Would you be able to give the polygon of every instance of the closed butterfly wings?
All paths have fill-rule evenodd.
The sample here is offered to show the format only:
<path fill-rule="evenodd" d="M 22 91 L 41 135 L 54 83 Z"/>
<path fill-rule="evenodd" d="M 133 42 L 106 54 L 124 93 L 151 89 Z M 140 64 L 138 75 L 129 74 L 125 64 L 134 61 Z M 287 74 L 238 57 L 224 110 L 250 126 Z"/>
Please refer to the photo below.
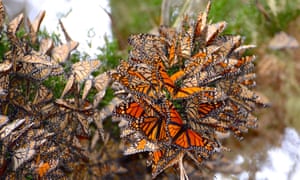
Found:
<path fill-rule="evenodd" d="M 64 34 L 66 41 L 66 43 L 60 45 L 53 48 L 51 52 L 51 59 L 52 59 L 58 63 L 65 63 L 66 61 L 69 57 L 72 51 L 76 49 L 78 47 L 79 43 L 71 39 L 71 38 L 67 32 L 61 20 L 59 20 L 59 23 L 62 30 Z"/>
<path fill-rule="evenodd" d="M 87 80 L 93 71 L 97 70 L 100 67 L 101 63 L 99 60 L 87 60 L 85 61 L 81 61 L 76 63 L 72 65 L 71 70 L 71 74 L 68 79 L 64 89 L 62 93 L 61 97 L 64 97 L 72 88 L 73 87 L 78 90 L 78 85 L 84 81 L 86 80 L 89 81 L 91 80 Z M 89 86 L 88 83 L 87 86 Z M 90 83 L 92 83 L 91 81 Z M 85 99 L 84 97 L 83 99 Z"/>
<path fill-rule="evenodd" d="M 38 38 L 37 35 L 38 37 L 38 32 L 40 28 L 40 26 L 45 16 L 46 12 L 45 11 L 41 11 L 43 12 L 40 12 L 34 20 L 33 22 L 30 22 L 30 20 L 28 20 L 29 31 L 29 35 L 31 43 L 35 44 L 37 42 Z"/>
<path fill-rule="evenodd" d="M 156 72 L 146 64 L 141 64 L 135 65 L 122 61 L 120 66 L 118 68 L 119 72 L 115 73 L 112 73 L 112 78 L 116 80 L 125 87 L 129 91 L 138 95 L 146 95 L 153 98 L 160 97 L 161 95 L 159 89 L 160 88 L 158 78 L 157 80 Z"/>
<path fill-rule="evenodd" d="M 2 31 L 3 26 L 5 19 L 5 11 L 2 1 L 0 3 L 0 30 Z"/>
<path fill-rule="evenodd" d="M 192 120 L 201 121 L 201 119 L 215 114 L 216 113 L 223 107 L 225 103 L 221 101 L 213 102 L 205 102 L 201 103 L 198 98 L 195 98 L 191 101 L 187 102 L 187 106 L 186 110 L 188 119 Z"/>
<path fill-rule="evenodd" d="M 4 100 L 4 97 L 8 94 L 9 84 L 9 72 L 12 68 L 12 63 L 10 61 L 6 60 L 4 62 L 0 63 L 0 102 L 2 98 L 2 95 Z"/>
<path fill-rule="evenodd" d="M 46 39 L 42 39 L 40 42 L 39 51 L 40 54 L 44 55 L 49 53 L 49 52 L 53 47 L 53 40 L 50 38 L 44 38 Z"/>
<path fill-rule="evenodd" d="M 19 15 L 12 20 L 8 25 L 8 27 L 7 34 L 10 40 L 11 41 L 13 42 L 11 43 L 15 45 L 18 44 L 18 40 L 19 41 L 17 37 L 16 38 L 16 33 L 20 27 L 20 26 L 23 22 L 24 18 L 24 16 L 25 15 L 21 14 Z"/>
<path fill-rule="evenodd" d="M 38 105 L 46 103 L 52 100 L 53 96 L 52 92 L 46 87 L 42 85 L 40 85 L 36 93 L 32 103 L 34 105 Z"/>
<path fill-rule="evenodd" d="M 152 177 L 154 178 L 166 169 L 173 166 L 174 165 L 178 164 L 178 162 L 182 159 L 185 154 L 184 152 L 183 152 L 179 149 L 167 147 L 162 147 L 161 149 L 153 151 L 154 152 L 149 153 L 149 157 L 147 162 L 148 166 L 151 165 L 152 169 Z"/>
<path fill-rule="evenodd" d="M 60 68 L 60 64 L 59 66 L 56 62 L 50 60 L 46 55 L 41 55 L 36 52 L 33 52 L 30 54 L 22 57 L 18 60 L 17 61 L 18 65 L 16 71 L 18 75 L 35 80 L 41 81 L 47 78 L 51 75 L 58 75 L 63 73 L 63 71 L 59 72 L 53 73 L 56 69 Z"/>
<path fill-rule="evenodd" d="M 167 42 L 165 38 L 160 36 L 149 34 L 138 34 L 136 35 L 131 35 L 128 40 L 129 44 L 134 48 L 130 51 L 131 57 L 130 55 L 129 61 L 136 62 L 141 62 L 150 65 L 156 62 L 161 60 L 159 53 L 166 51 L 167 47 Z"/>
<path fill-rule="evenodd" d="M 91 114 L 93 112 L 92 105 L 87 101 L 82 102 L 79 104 L 74 100 L 76 99 L 58 99 L 54 102 L 60 107 L 60 111 L 64 112 L 67 119 L 71 119 L 75 122 L 79 122 L 81 128 L 85 136 L 89 134 L 89 124 L 90 124 L 87 118 L 87 116 Z"/>
<path fill-rule="evenodd" d="M 78 42 L 72 41 L 71 41 L 64 44 L 63 44 L 59 46 L 53 48 L 51 54 L 51 58 L 55 61 L 59 63 L 64 63 L 69 57 L 71 52 L 79 46 Z"/>
<path fill-rule="evenodd" d="M 88 60 L 84 61 L 78 62 L 72 65 L 72 73 L 75 77 L 75 79 L 77 82 L 81 82 L 87 78 L 91 73 L 97 69 L 98 69 L 101 64 L 102 63 L 98 60 Z"/>

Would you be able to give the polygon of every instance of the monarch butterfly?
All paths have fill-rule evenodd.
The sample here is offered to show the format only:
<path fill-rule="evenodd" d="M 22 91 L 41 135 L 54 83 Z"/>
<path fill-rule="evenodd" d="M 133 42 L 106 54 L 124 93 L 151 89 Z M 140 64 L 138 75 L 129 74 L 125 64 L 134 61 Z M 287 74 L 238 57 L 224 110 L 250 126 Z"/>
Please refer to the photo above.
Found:
<path fill-rule="evenodd" d="M 219 132 L 225 133 L 229 131 L 233 132 L 235 136 L 239 139 L 243 138 L 241 133 L 247 131 L 248 126 L 249 127 L 256 127 L 256 123 L 257 119 L 240 106 L 231 102 L 232 101 L 228 101 L 227 104 L 222 112 L 218 113 L 213 117 L 206 117 L 204 118 L 200 121 L 193 121 L 202 127 L 197 127 L 195 128 L 203 131 L 206 127 L 207 131 L 208 129 L 212 129 Z"/>
<path fill-rule="evenodd" d="M 115 116 L 124 117 L 129 120 L 129 126 L 134 129 L 140 131 L 150 140 L 156 142 L 165 141 L 169 138 L 168 137 L 166 130 L 166 117 L 162 115 L 157 110 L 153 108 L 149 105 L 147 105 L 151 107 L 147 107 L 147 111 L 143 108 L 141 104 L 132 100 L 128 101 L 130 102 L 119 104 L 114 111 Z M 145 103 L 144 106 L 146 106 Z"/>
<path fill-rule="evenodd" d="M 219 84 L 219 85 L 225 92 L 230 98 L 232 101 L 241 102 L 241 104 L 245 104 L 245 107 L 249 106 L 247 105 L 247 101 L 251 101 L 255 103 L 260 104 L 255 100 L 259 99 L 259 97 L 255 92 L 250 90 L 245 86 L 241 84 L 237 84 L 232 82 L 233 81 L 227 80 L 229 81 L 224 81 L 220 83 Z M 246 108 L 250 111 L 252 111 L 252 108 Z"/>
<path fill-rule="evenodd" d="M 35 73 L 39 73 L 40 69 L 36 68 L 37 67 L 33 64 L 29 63 L 19 63 L 21 62 L 17 63 L 16 70 L 16 74 L 22 77 L 28 78 L 32 78 L 33 71 Z M 35 79 L 34 79 L 32 80 L 37 80 Z M 48 76 L 50 73 L 49 71 L 49 73 Z"/>
<path fill-rule="evenodd" d="M 159 86 L 156 85 L 157 82 L 155 80 L 153 83 L 146 81 L 143 80 L 136 77 L 131 77 L 124 75 L 119 74 L 117 73 L 113 73 L 112 76 L 112 78 L 116 80 L 121 84 L 123 85 L 125 89 L 129 91 L 129 92 L 137 95 L 140 96 L 146 95 L 152 98 L 162 97 L 163 96 L 161 91 L 158 90 Z"/>
<path fill-rule="evenodd" d="M 43 38 L 42 40 L 41 38 L 39 49 L 39 53 L 43 55 L 46 55 L 53 46 L 53 40 L 50 38 Z"/>
<path fill-rule="evenodd" d="M 20 148 L 16 150 L 13 152 L 12 161 L 12 167 L 14 171 L 15 171 L 23 164 L 32 158 L 33 158 L 36 153 L 36 150 L 34 148 L 26 147 L 24 148 Z M 32 143 L 31 141 L 30 143 Z"/>
<path fill-rule="evenodd" d="M 128 82 L 129 84 L 129 81 L 135 82 L 139 82 L 143 87 L 142 83 L 147 84 L 152 88 L 153 88 L 153 92 L 156 91 L 158 91 L 159 85 L 157 75 L 155 70 L 146 64 L 145 63 L 133 64 L 129 63 L 125 61 L 121 61 L 120 65 L 118 67 L 118 71 L 122 76 L 126 76 L 128 80 Z M 128 86 L 126 81 L 122 81 L 125 82 L 123 85 Z M 141 91 L 145 93 L 147 91 Z M 132 82 L 131 85 L 133 84 Z"/>
<path fill-rule="evenodd" d="M 38 54 L 38 52 L 34 51 L 33 50 L 30 54 L 26 55 L 19 59 L 18 58 L 18 62 L 34 64 L 41 64 L 39 65 L 51 66 L 49 67 L 56 65 L 53 62 L 49 61 L 48 56 L 44 55 Z"/>
<path fill-rule="evenodd" d="M 150 34 L 137 34 L 135 35 L 131 35 L 128 40 L 129 44 L 134 48 L 130 51 L 129 61 L 132 62 L 140 62 L 145 63 L 151 65 L 162 60 L 162 56 L 161 58 L 160 55 L 167 51 L 168 45 L 167 41 L 164 37 Z"/>
<path fill-rule="evenodd" d="M 18 44 L 18 38 L 16 37 L 16 33 L 18 30 L 21 24 L 23 23 L 24 17 L 23 13 L 22 13 L 16 17 L 11 21 L 10 21 L 8 25 L 7 36 L 8 36 L 10 41 L 15 45 Z"/>
<path fill-rule="evenodd" d="M 125 155 L 129 155 L 141 152 L 150 151 L 154 151 L 158 149 L 159 149 L 157 143 L 152 142 L 144 138 L 142 138 L 143 135 L 138 132 L 134 132 L 135 134 L 130 136 L 130 140 L 131 140 L 135 141 L 133 142 L 130 141 L 130 146 L 125 149 L 124 154 Z M 133 136 L 137 136 L 139 137 L 134 137 L 134 140 L 133 137 Z"/>
<path fill-rule="evenodd" d="M 40 85 L 37 91 L 33 101 L 32 104 L 34 105 L 42 103 L 46 103 L 50 101 L 53 97 L 53 95 L 51 91 L 46 87 L 44 85 Z"/>
<path fill-rule="evenodd" d="M 182 84 L 188 87 L 198 85 L 196 86 L 200 86 L 207 85 L 213 83 L 222 79 L 228 79 L 234 76 L 241 75 L 242 71 L 244 74 L 245 70 L 249 67 L 246 67 L 242 69 L 234 67 L 229 68 L 231 67 L 228 66 L 240 66 L 239 62 L 234 60 L 233 61 L 237 62 L 231 65 L 223 62 L 217 64 L 217 65 L 206 70 L 200 70 L 202 71 L 194 70 L 194 74 L 191 76 L 189 76 L 183 80 Z"/>
<path fill-rule="evenodd" d="M 172 138 L 172 144 L 183 149 L 189 150 L 194 149 L 198 149 L 206 151 L 210 151 L 214 150 L 213 143 L 209 140 L 203 137 L 199 134 L 193 130 L 188 127 L 187 124 L 183 124 L 183 122 L 179 114 L 175 108 L 171 104 L 170 112 L 170 116 L 167 124 L 167 128 L 171 138 Z"/>
<path fill-rule="evenodd" d="M 74 84 L 75 80 L 75 75 L 73 74 L 72 73 L 69 77 L 64 89 L 61 95 L 61 99 L 62 98 L 70 91 Z"/>
<path fill-rule="evenodd" d="M 45 11 L 41 11 L 43 12 L 40 12 L 33 22 L 27 21 L 29 22 L 30 38 L 32 39 L 30 39 L 32 43 L 35 43 L 37 39 L 37 34 L 40 27 L 40 25 L 42 22 L 46 12 Z"/>
<path fill-rule="evenodd" d="M 105 90 L 108 85 L 110 81 L 110 77 L 109 77 L 108 73 L 104 73 L 97 75 L 94 79 L 93 84 L 95 88 L 96 88 L 98 92 L 103 91 Z"/>
<path fill-rule="evenodd" d="M 227 23 L 224 21 L 219 22 L 214 24 L 211 24 L 207 25 L 207 33 L 205 41 L 208 44 L 206 45 L 210 45 L 212 42 L 214 45 L 215 40 L 219 38 L 219 36 L 218 35 L 222 33 L 226 27 Z"/>
<path fill-rule="evenodd" d="M 56 66 L 52 66 L 51 75 L 52 76 L 56 76 L 60 75 L 64 73 L 64 70 L 62 66 L 60 65 Z"/>
<path fill-rule="evenodd" d="M 41 162 L 36 169 L 36 173 L 40 176 L 38 177 L 44 177 L 45 175 L 49 170 L 51 168 L 49 163 L 47 162 L 45 163 Z"/>
<path fill-rule="evenodd" d="M 76 102 L 74 98 L 69 98 L 71 99 L 57 99 L 56 98 L 55 103 L 61 107 L 63 107 L 69 109 L 73 111 L 83 112 L 87 112 L 92 109 L 92 105 L 87 101 L 84 101 L 80 104 L 76 104 Z"/>
<path fill-rule="evenodd" d="M 70 41 L 62 45 L 54 47 L 51 52 L 51 59 L 59 63 L 64 63 L 68 58 L 71 52 L 78 47 L 79 43 L 75 41 Z"/>
<path fill-rule="evenodd" d="M 256 74 L 254 73 L 248 73 L 250 74 L 245 74 L 240 76 L 237 78 L 237 82 L 249 88 L 255 87 L 256 85 L 256 83 L 254 79 L 256 78 Z"/>
<path fill-rule="evenodd" d="M 0 30 L 2 31 L 3 24 L 5 20 L 5 11 L 2 1 L 0 3 Z"/>
<path fill-rule="evenodd" d="M 147 163 L 147 165 L 152 167 L 152 178 L 154 178 L 163 171 L 168 168 L 178 163 L 180 159 L 184 156 L 185 153 L 179 149 L 171 146 L 169 147 L 163 147 L 158 150 L 154 151 L 149 153 L 149 157 Z"/>
<path fill-rule="evenodd" d="M 299 47 L 299 43 L 298 43 L 297 39 L 290 35 L 289 35 L 283 31 L 278 32 L 280 33 L 276 33 L 276 34 L 270 41 L 268 47 L 271 49 L 275 50 L 291 48 L 297 48 Z"/>
<path fill-rule="evenodd" d="M 175 78 L 177 79 L 181 79 L 184 77 L 188 77 L 192 75 L 198 74 L 201 71 L 208 71 L 209 69 L 209 68 L 213 67 L 214 64 L 216 64 L 218 58 L 214 57 L 216 56 L 212 54 L 208 54 L 208 52 L 200 52 L 196 54 L 189 59 L 185 61 L 185 66 L 183 70 L 186 73 L 182 75 Z"/>
<path fill-rule="evenodd" d="M 47 140 L 45 139 L 41 139 L 43 140 L 31 140 L 30 142 L 26 143 L 24 147 L 21 147 L 13 152 L 12 159 L 12 167 L 15 172 L 22 164 L 23 164 L 33 158 L 36 154 L 36 149 L 43 145 Z"/>
<path fill-rule="evenodd" d="M 232 69 L 236 69 L 241 68 L 246 65 L 252 63 L 252 62 L 255 58 L 255 56 L 244 56 L 246 57 L 242 57 L 238 59 L 232 58 L 225 59 L 224 62 L 221 62 L 216 65 L 220 65 L 224 70 L 222 70 L 226 73 L 228 70 Z"/>
<path fill-rule="evenodd" d="M 193 76 L 189 77 L 186 78 L 182 80 L 182 87 L 188 87 L 207 86 L 211 85 L 216 82 L 224 78 L 222 75 L 215 74 L 214 72 L 202 71 L 199 72 L 199 73 Z"/>
<path fill-rule="evenodd" d="M 137 34 L 135 35 L 131 35 L 128 39 L 128 43 L 134 48 L 143 48 L 140 50 L 144 50 L 145 51 L 150 55 L 154 49 L 154 47 L 155 45 L 155 49 L 159 50 L 163 52 L 165 51 L 166 45 L 166 40 L 164 37 L 151 34 Z"/>
<path fill-rule="evenodd" d="M 1 129 L 3 125 L 4 126 L 9 120 L 9 118 L 8 117 L 4 115 L 0 115 L 0 127 Z"/>
<path fill-rule="evenodd" d="M 234 57 L 238 59 L 242 57 L 242 56 L 245 52 L 246 50 L 255 48 L 257 46 L 253 45 L 242 45 L 238 47 L 233 50 L 230 56 L 230 57 Z"/>
<path fill-rule="evenodd" d="M 84 135 L 82 136 L 89 135 L 89 124 L 90 124 L 87 118 L 87 116 L 81 113 L 76 113 L 76 117 L 75 118 L 79 121 L 82 131 L 83 129 Z"/>
<path fill-rule="evenodd" d="M 127 62 L 123 60 L 120 63 L 120 64 L 117 69 L 118 69 L 118 72 L 122 75 L 126 75 L 138 78 L 145 81 L 151 81 L 152 76 L 152 70 L 151 66 L 148 65 L 144 63 L 135 64 L 130 62 Z"/>
<path fill-rule="evenodd" d="M 215 38 L 211 44 L 214 46 L 215 46 L 219 47 L 217 52 L 224 57 L 230 57 L 230 56 L 234 50 L 235 49 L 241 45 L 242 41 L 241 36 L 237 35 L 222 35 L 224 36 L 219 36 Z"/>
<path fill-rule="evenodd" d="M 57 115 L 58 109 L 58 107 L 52 102 L 48 102 L 50 103 L 47 103 L 43 105 L 38 107 L 37 109 L 42 116 L 42 119 L 44 119 L 52 117 L 56 115 Z"/>
<path fill-rule="evenodd" d="M 201 121 L 201 119 L 209 116 L 217 112 L 222 107 L 224 103 L 220 101 L 214 102 L 199 103 L 197 98 L 195 98 L 192 100 L 187 102 L 186 108 L 187 118 L 192 120 Z"/>
<path fill-rule="evenodd" d="M 206 8 L 204 12 L 200 12 L 198 15 L 197 20 L 195 24 L 194 33 L 194 37 L 195 41 L 199 40 L 199 38 L 204 37 L 206 36 L 202 34 L 205 32 L 203 32 L 207 25 L 207 19 L 209 10 L 210 12 L 211 3 L 212 2 L 208 1 Z M 207 41 L 203 41 L 201 42 L 205 42 Z"/>
<path fill-rule="evenodd" d="M 29 135 L 28 131 L 29 133 L 31 129 L 34 124 L 35 123 L 26 123 L 25 121 L 24 125 L 25 124 L 20 130 L 16 131 L 13 132 L 6 140 L 6 142 L 9 142 L 11 144 L 15 143 L 21 139 L 25 139 L 24 138 L 29 136 Z"/>
<path fill-rule="evenodd" d="M 6 72 L 10 70 L 12 68 L 12 64 L 11 61 L 7 60 L 6 60 L 1 63 L 0 64 L 0 72 L 1 74 Z"/>
<path fill-rule="evenodd" d="M 52 68 L 48 66 L 45 66 L 41 65 L 40 67 L 33 70 L 29 76 L 30 78 L 34 80 L 41 81 L 49 77 L 49 76 L 52 72 Z M 36 67 L 40 65 L 36 65 L 35 67 Z"/>
<path fill-rule="evenodd" d="M 231 104 L 231 105 L 226 106 L 224 111 L 218 114 L 217 118 L 220 123 L 226 126 L 235 125 L 233 126 L 239 127 L 243 126 L 246 128 L 256 128 L 257 126 L 257 118 L 252 114 L 250 112 L 246 113 L 240 112 L 235 112 L 237 111 L 233 109 L 235 108 L 239 109 L 238 108 L 236 105 Z M 244 110 L 240 110 L 238 111 L 242 111 Z"/>
<path fill-rule="evenodd" d="M 59 20 L 59 24 L 63 33 L 64 33 L 65 38 L 67 42 L 68 42 L 72 41 L 71 37 L 70 37 L 65 28 L 60 18 Z"/>
<path fill-rule="evenodd" d="M 101 62 L 98 60 L 91 60 L 89 61 L 81 61 L 76 63 L 72 65 L 72 74 L 74 74 L 76 82 L 82 82 L 84 80 L 94 71 L 101 65 Z"/>
<path fill-rule="evenodd" d="M 171 67 L 177 63 L 178 63 L 178 58 L 176 54 L 177 49 L 176 44 L 177 44 L 176 39 L 177 41 L 176 36 L 177 34 L 175 29 L 166 27 L 167 26 L 163 26 L 163 25 L 159 27 L 159 32 L 160 36 L 164 37 L 167 39 L 168 43 L 167 50 L 165 54 L 160 54 L 166 66 L 167 67 Z M 163 56 L 167 56 L 166 58 Z"/>
<path fill-rule="evenodd" d="M 163 83 L 162 83 L 164 87 L 168 90 L 170 94 L 173 99 L 180 99 L 189 98 L 197 94 L 209 92 L 213 92 L 217 89 L 210 87 L 177 87 L 175 84 L 164 69 L 163 66 L 164 65 L 159 64 L 157 65 L 158 69 L 158 73 Z"/>
<path fill-rule="evenodd" d="M 3 96 L 3 98 L 8 94 L 9 84 L 9 74 L 1 74 L 0 81 L 0 97 Z M 1 97 L 0 100 L 2 99 Z"/>
<path fill-rule="evenodd" d="M 193 26 L 191 26 L 187 25 L 188 21 L 187 16 L 186 16 L 182 24 L 182 31 L 179 35 L 179 53 L 181 57 L 187 58 L 191 57 L 192 50 L 193 46 L 193 30 L 194 32 Z"/>
<path fill-rule="evenodd" d="M 0 129 L 0 140 L 2 140 L 6 137 L 11 134 L 12 130 L 13 131 L 20 126 L 25 122 L 25 118 L 23 119 L 17 119 L 15 120 L 11 123 L 4 126 Z"/>
<path fill-rule="evenodd" d="M 95 79 L 93 81 L 93 85 L 97 90 L 98 91 L 96 95 L 94 96 L 93 107 L 97 107 L 99 103 L 102 99 L 104 96 L 106 92 L 107 86 L 109 85 L 110 79 L 109 75 L 106 73 L 102 73 L 95 77 Z"/>
<path fill-rule="evenodd" d="M 81 99 L 84 100 L 85 100 L 88 94 L 92 87 L 93 81 L 91 78 L 89 78 L 84 82 L 84 86 Z"/>

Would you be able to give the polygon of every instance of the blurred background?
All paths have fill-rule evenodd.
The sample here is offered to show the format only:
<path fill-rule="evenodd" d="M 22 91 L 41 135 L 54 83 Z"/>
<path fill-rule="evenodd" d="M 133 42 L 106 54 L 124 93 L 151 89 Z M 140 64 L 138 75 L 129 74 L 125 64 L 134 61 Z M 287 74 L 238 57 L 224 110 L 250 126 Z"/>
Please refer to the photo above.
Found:
<path fill-rule="evenodd" d="M 300 50 L 299 46 L 300 38 L 300 0 L 234 0 L 230 1 L 222 0 L 213 0 L 209 18 L 210 22 L 226 21 L 228 24 L 224 34 L 239 34 L 243 36 L 246 44 L 254 44 L 258 47 L 248 53 L 257 54 L 256 65 L 257 85 L 256 90 L 265 96 L 272 103 L 270 108 L 257 110 L 256 114 L 259 118 L 259 127 L 248 132 L 242 142 L 232 137 L 225 139 L 221 142 L 232 151 L 223 154 L 233 165 L 219 170 L 213 179 L 300 179 Z M 61 33 L 58 27 L 58 19 L 62 19 L 68 32 L 73 39 L 80 42 L 79 51 L 86 56 L 98 58 L 105 62 L 107 69 L 115 68 L 121 58 L 126 59 L 128 50 L 127 38 L 130 34 L 141 33 L 157 33 L 157 28 L 162 24 L 176 27 L 184 14 L 195 17 L 199 11 L 205 8 L 208 0 L 129 0 L 125 1 L 113 0 L 89 0 L 85 1 L 67 0 L 2 0 L 9 14 L 10 19 L 22 11 L 32 20 L 42 9 L 46 10 L 46 16 L 41 28 L 51 33 Z M 114 179 L 126 178 L 137 179 L 143 177 L 151 179 L 150 168 L 146 168 L 145 159 L 142 154 L 132 156 L 122 157 L 122 152 L 118 151 L 112 152 L 111 149 L 120 149 L 117 123 L 105 122 L 105 129 L 109 132 L 113 128 L 107 148 L 113 157 L 119 157 L 128 171 L 124 173 L 113 176 Z M 190 170 L 190 179 L 197 179 L 197 172 Z M 164 173 L 157 178 L 161 179 L 170 178 L 168 174 Z"/>

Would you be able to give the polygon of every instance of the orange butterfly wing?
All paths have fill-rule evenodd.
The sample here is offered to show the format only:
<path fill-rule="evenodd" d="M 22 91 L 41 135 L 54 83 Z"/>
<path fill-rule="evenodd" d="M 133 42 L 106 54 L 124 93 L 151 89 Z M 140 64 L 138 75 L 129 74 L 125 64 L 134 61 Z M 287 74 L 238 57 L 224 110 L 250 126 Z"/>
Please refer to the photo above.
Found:
<path fill-rule="evenodd" d="M 126 103 L 122 103 L 115 109 L 114 113 L 118 116 L 124 117 L 130 120 L 129 122 L 129 126 L 134 129 L 141 131 L 149 140 L 154 141 L 163 141 L 168 139 L 167 133 L 166 130 L 166 118 L 162 117 L 157 114 L 155 109 L 149 109 L 151 110 L 146 112 L 144 108 L 139 103 L 132 101 L 133 102 Z M 150 108 L 152 107 L 148 107 L 146 108 Z M 151 105 L 146 105 L 149 106 Z"/>
<path fill-rule="evenodd" d="M 166 126 L 166 120 L 162 118 L 150 116 L 149 116 L 142 119 L 136 121 L 132 121 L 130 124 L 130 126 L 136 129 L 140 130 L 146 135 L 149 140 L 154 141 L 163 141 L 168 139 L 167 133 L 165 128 Z"/>
<path fill-rule="evenodd" d="M 193 99 L 187 103 L 186 109 L 187 115 L 188 118 L 193 120 L 197 120 L 197 121 L 202 118 L 209 117 L 207 116 L 212 115 L 212 113 L 216 112 L 223 106 L 223 102 L 222 101 L 214 102 L 199 103 L 198 101 L 199 100 L 195 98 Z"/>
<path fill-rule="evenodd" d="M 163 83 L 162 84 L 168 91 L 171 95 L 173 99 L 180 99 L 189 98 L 194 95 L 196 94 L 215 91 L 215 88 L 211 87 L 188 87 L 178 88 L 176 87 L 173 79 L 176 79 L 183 75 L 180 71 L 172 76 L 170 77 L 165 70 L 162 64 L 160 63 L 157 65 L 158 69 L 159 77 L 160 77 Z"/>
<path fill-rule="evenodd" d="M 172 147 L 162 147 L 161 149 L 151 152 L 149 158 L 148 164 L 151 163 L 152 165 L 152 177 L 154 178 L 163 171 L 168 168 L 176 164 L 183 155 L 184 157 L 184 153 L 179 149 Z"/>
<path fill-rule="evenodd" d="M 191 129 L 188 128 L 183 122 L 179 114 L 176 110 L 175 108 L 170 108 L 170 118 L 168 124 L 168 130 L 173 142 L 175 145 L 184 149 L 203 148 L 207 150 L 212 150 L 211 144 L 209 143 L 207 139 L 204 138 L 199 134 Z"/>

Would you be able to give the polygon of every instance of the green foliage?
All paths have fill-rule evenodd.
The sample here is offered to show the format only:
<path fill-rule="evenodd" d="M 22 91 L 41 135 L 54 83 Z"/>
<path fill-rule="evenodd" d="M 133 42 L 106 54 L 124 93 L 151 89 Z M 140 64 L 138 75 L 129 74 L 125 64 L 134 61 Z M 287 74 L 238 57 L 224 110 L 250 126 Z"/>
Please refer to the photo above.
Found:
<path fill-rule="evenodd" d="M 255 21 L 259 21 L 261 16 L 260 14 L 253 3 L 246 3 L 242 1 L 234 1 L 218 0 L 220 1 L 215 1 L 212 3 L 212 7 L 209 15 L 209 19 L 210 19 L 214 22 L 221 21 L 225 21 L 228 23 L 224 33 L 227 34 L 239 34 L 246 37 L 246 42 L 252 37 L 248 35 L 250 34 L 251 35 L 253 30 L 257 29 L 257 23 L 255 23 Z"/>
<path fill-rule="evenodd" d="M 63 90 L 66 84 L 65 79 L 61 76 L 50 76 L 50 77 L 46 79 L 43 83 L 45 86 L 51 89 L 53 94 L 55 98 L 59 98 L 60 97 Z"/>
<path fill-rule="evenodd" d="M 102 100 L 99 105 L 100 108 L 104 107 L 109 104 L 114 96 L 114 92 L 109 86 L 106 91 L 106 94 Z"/>
<path fill-rule="evenodd" d="M 290 22 L 296 18 L 296 17 L 300 15 L 300 6 L 299 8 L 300 1 L 298 0 L 294 1 L 286 1 L 286 6 L 283 11 L 279 12 L 277 16 L 276 17 L 276 22 L 277 22 L 280 29 L 286 29 L 289 22 Z"/>
<path fill-rule="evenodd" d="M 2 35 L 0 39 L 0 62 L 2 62 L 2 60 L 5 54 L 9 49 L 9 43 L 7 37 Z"/>
<path fill-rule="evenodd" d="M 44 29 L 40 31 L 39 30 L 38 35 L 39 37 L 44 39 L 49 38 L 51 38 L 53 41 L 56 46 L 59 42 L 60 44 L 61 39 L 60 35 L 53 32 L 50 34 L 48 33 L 46 29 Z"/>
<path fill-rule="evenodd" d="M 111 12 L 112 24 L 113 28 L 112 29 L 114 36 L 118 39 L 118 43 L 121 49 L 126 49 L 127 45 L 127 39 L 130 34 L 141 33 L 146 33 L 151 29 L 159 25 L 160 15 L 161 6 L 162 0 L 148 0 L 144 1 L 136 0 L 121 1 L 117 0 L 110 0 Z"/>
<path fill-rule="evenodd" d="M 281 10 L 276 14 L 270 9 L 271 4 L 272 3 L 268 0 L 257 1 L 261 4 L 256 4 L 256 1 L 253 0 L 249 1 L 233 1 L 220 0 L 216 1 L 213 1 L 211 11 L 208 18 L 215 22 L 223 20 L 229 22 L 226 29 L 224 33 L 229 34 L 240 34 L 246 38 L 246 43 L 253 42 L 260 44 L 264 42 L 267 38 L 282 30 L 286 29 L 288 24 L 300 14 L 299 4 L 300 2 L 299 0 L 293 1 L 281 1 L 284 7 L 277 7 L 281 5 L 278 0 L 275 7 Z M 261 9 L 264 9 L 263 13 Z M 264 34 L 264 36 L 260 35 Z"/>
<path fill-rule="evenodd" d="M 124 57 L 119 51 L 119 47 L 116 40 L 108 41 L 110 40 L 106 37 L 103 39 L 105 40 L 105 44 L 104 47 L 101 47 L 97 48 L 99 49 L 101 53 L 99 54 L 97 58 L 102 62 L 102 66 L 101 67 L 100 72 L 104 72 L 111 69 L 115 68 L 118 64 L 120 59 L 123 57 Z"/>

